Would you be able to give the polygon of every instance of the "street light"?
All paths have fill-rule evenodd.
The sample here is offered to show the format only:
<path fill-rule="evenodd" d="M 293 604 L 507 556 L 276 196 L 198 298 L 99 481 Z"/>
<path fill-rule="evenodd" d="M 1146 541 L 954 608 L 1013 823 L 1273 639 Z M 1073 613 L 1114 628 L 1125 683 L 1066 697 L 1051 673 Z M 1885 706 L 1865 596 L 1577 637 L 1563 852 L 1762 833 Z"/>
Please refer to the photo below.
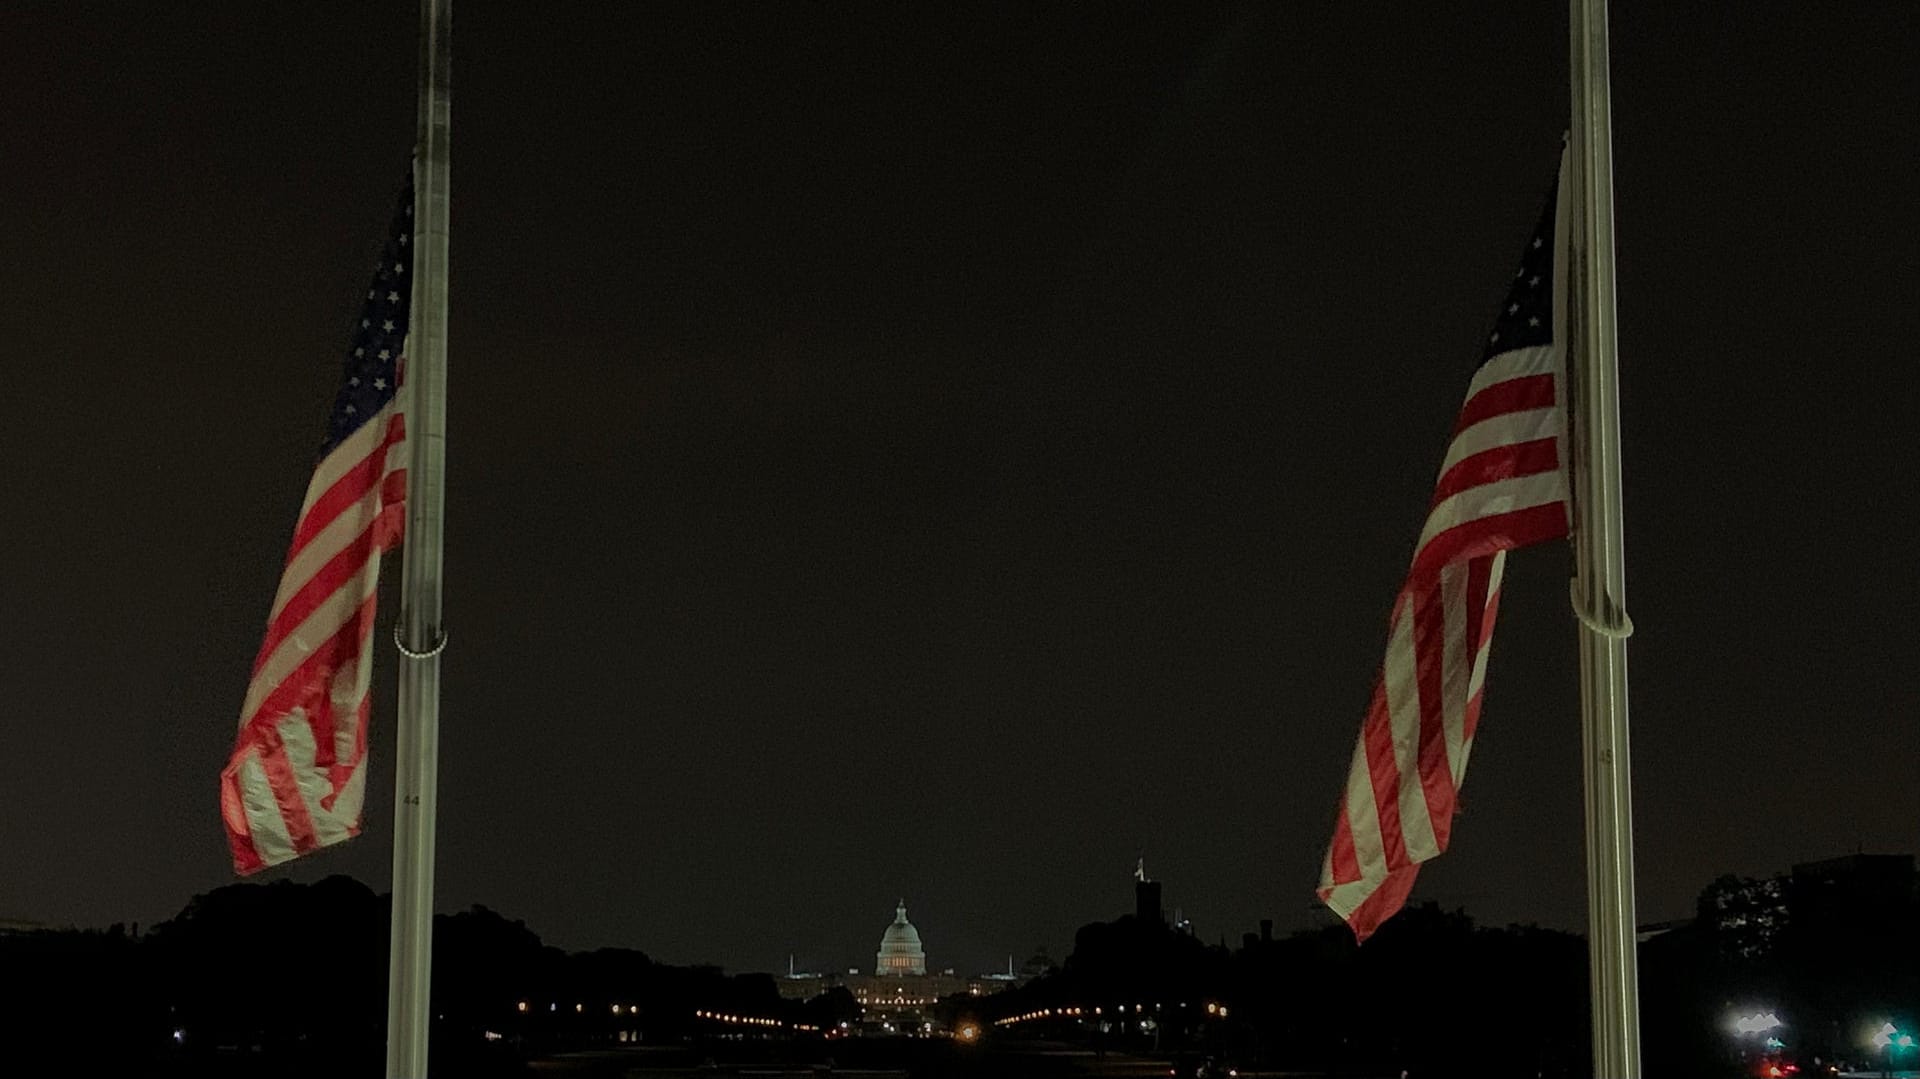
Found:
<path fill-rule="evenodd" d="M 1784 1025 L 1774 1011 L 1765 1012 L 1735 1017 L 1730 1021 L 1735 1034 L 1758 1034 Z"/>
<path fill-rule="evenodd" d="M 1783 1041 L 1771 1033 L 1785 1025 L 1773 1009 L 1728 1017 L 1728 1026 L 1734 1038 L 1733 1054 L 1743 1066 L 1757 1056 L 1764 1060 L 1767 1055 L 1784 1047 Z M 1768 1069 L 1769 1073 L 1776 1075 L 1782 1074 L 1777 1064 Z"/>
<path fill-rule="evenodd" d="M 1901 1031 L 1892 1022 L 1883 1022 L 1868 1041 L 1869 1045 L 1885 1053 L 1885 1070 L 1889 1073 L 1893 1072 L 1898 1050 L 1912 1049 L 1915 1044 L 1914 1036 L 1910 1033 Z"/>

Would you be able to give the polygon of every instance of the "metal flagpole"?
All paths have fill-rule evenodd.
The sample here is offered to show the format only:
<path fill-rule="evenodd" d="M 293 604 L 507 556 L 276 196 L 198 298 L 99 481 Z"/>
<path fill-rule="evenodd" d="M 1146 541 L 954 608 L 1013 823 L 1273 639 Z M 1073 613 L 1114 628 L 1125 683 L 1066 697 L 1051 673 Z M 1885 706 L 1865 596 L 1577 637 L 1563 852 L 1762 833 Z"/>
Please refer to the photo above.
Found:
<path fill-rule="evenodd" d="M 1581 623 L 1581 670 L 1594 1076 L 1598 1079 L 1639 1079 L 1640 1069 L 1626 645 L 1632 627 L 1625 608 L 1615 314 L 1613 205 L 1607 11 L 1606 0 L 1570 0 L 1574 202 L 1573 231 L 1573 390 L 1574 394 L 1573 483 L 1577 577 L 1572 583 L 1573 605 Z"/>
<path fill-rule="evenodd" d="M 394 628 L 400 663 L 386 1076 L 390 1079 L 424 1079 L 428 1074 L 440 653 L 446 638 L 441 624 L 445 433 L 450 111 L 450 0 L 422 0 L 412 268 L 414 276 L 404 386 L 409 459 L 400 620 Z"/>

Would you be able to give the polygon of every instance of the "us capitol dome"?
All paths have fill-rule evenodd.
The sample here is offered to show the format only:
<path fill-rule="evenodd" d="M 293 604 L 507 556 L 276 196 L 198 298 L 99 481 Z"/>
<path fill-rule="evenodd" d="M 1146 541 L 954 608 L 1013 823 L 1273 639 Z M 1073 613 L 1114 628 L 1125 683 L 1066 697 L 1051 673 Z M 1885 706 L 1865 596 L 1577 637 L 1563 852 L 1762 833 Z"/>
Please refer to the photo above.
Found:
<path fill-rule="evenodd" d="M 908 920 L 903 898 L 897 906 L 895 919 L 884 932 L 876 958 L 875 975 L 926 975 L 925 954 L 918 931 Z"/>
<path fill-rule="evenodd" d="M 1022 984 L 1026 977 L 1015 973 L 1010 956 L 1007 972 L 965 977 L 950 968 L 930 973 L 922 940 L 917 928 L 908 919 L 904 898 L 897 903 L 894 920 L 885 928 L 871 975 L 859 967 L 847 967 L 844 974 L 797 971 L 790 955 L 787 974 L 775 980 L 782 999 L 811 1000 L 830 990 L 842 987 L 851 994 L 865 1016 L 860 1027 L 870 1035 L 927 1036 L 934 1031 L 934 1017 L 927 1011 L 943 997 L 961 994 L 979 997 Z"/>

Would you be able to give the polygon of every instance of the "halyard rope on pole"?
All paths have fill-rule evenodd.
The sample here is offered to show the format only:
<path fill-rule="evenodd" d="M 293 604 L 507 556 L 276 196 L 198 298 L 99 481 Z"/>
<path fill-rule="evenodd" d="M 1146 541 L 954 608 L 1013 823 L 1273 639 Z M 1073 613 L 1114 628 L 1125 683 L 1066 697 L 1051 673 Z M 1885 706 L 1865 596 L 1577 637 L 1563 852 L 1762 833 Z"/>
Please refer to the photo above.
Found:
<path fill-rule="evenodd" d="M 1624 610 L 1616 611 L 1618 621 L 1603 622 L 1584 606 L 1581 591 L 1581 582 L 1577 577 L 1569 581 L 1570 602 L 1574 613 L 1581 623 L 1599 635 L 1610 639 L 1623 640 L 1633 635 L 1634 625 L 1629 615 Z"/>

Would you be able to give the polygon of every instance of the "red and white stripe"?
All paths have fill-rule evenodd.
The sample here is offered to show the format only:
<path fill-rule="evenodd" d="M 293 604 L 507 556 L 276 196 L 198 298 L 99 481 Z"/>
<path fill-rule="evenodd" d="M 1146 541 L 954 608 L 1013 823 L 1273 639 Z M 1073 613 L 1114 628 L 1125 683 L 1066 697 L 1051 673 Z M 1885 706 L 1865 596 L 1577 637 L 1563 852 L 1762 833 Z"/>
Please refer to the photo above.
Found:
<path fill-rule="evenodd" d="M 1319 895 L 1363 940 L 1405 903 L 1421 863 L 1447 850 L 1456 803 L 1478 723 L 1506 550 L 1567 536 L 1569 515 L 1564 399 L 1565 192 L 1555 215 L 1553 344 L 1493 354 L 1476 371 L 1459 414 L 1407 577 L 1393 605 L 1385 658 L 1353 756 L 1333 839 L 1323 864 Z"/>
<path fill-rule="evenodd" d="M 372 633 L 381 554 L 398 543 L 403 528 L 406 467 L 404 420 L 397 397 L 324 456 L 311 479 L 245 699 L 236 746 L 221 779 L 222 811 L 236 870 L 246 875 L 357 835 L 364 796 Z"/>

